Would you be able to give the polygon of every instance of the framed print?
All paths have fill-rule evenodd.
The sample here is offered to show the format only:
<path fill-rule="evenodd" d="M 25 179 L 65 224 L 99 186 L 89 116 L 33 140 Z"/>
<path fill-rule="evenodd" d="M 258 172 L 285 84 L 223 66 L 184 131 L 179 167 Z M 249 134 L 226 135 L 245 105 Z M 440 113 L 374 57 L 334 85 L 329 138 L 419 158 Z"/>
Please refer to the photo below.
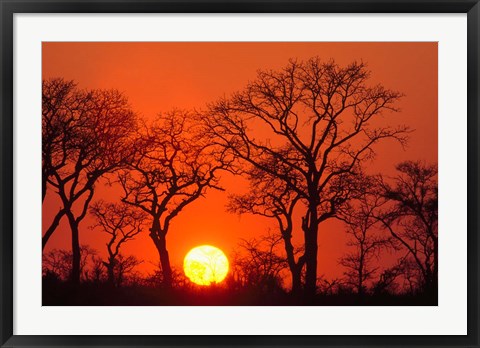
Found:
<path fill-rule="evenodd" d="M 306 2 L 102 1 L 71 2 L 61 1 L 2 1 L 2 77 L 1 342 L 3 346 L 276 346 L 478 346 L 478 120 L 479 114 L 478 1 L 407 2 L 319 1 Z"/>

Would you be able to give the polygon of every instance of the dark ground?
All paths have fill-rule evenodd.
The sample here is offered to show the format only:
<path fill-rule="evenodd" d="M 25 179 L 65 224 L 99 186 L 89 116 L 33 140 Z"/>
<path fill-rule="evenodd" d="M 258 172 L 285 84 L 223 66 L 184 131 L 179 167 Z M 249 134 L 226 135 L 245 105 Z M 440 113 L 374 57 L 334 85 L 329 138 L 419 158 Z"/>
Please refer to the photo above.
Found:
<path fill-rule="evenodd" d="M 137 286 L 126 286 L 119 288 L 113 288 L 104 283 L 85 283 L 75 287 L 66 282 L 58 282 L 52 283 L 43 281 L 42 306 L 215 306 L 284 306 L 303 305 L 326 306 L 427 306 L 437 305 L 436 296 L 427 296 L 423 294 L 411 295 L 394 295 L 390 294 L 376 295 L 366 295 L 360 300 L 357 294 L 350 293 L 327 295 L 317 295 L 312 301 L 307 301 L 303 298 L 293 298 L 290 294 L 280 291 L 265 293 L 254 288 L 233 290 L 223 287 L 193 287 L 169 289 L 159 287 Z"/>

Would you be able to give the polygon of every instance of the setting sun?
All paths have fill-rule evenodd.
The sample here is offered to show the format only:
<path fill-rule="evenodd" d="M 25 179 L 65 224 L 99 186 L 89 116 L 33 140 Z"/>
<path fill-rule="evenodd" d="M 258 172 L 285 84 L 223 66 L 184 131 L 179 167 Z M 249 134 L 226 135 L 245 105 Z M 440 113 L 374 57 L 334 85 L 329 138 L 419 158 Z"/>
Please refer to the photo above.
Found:
<path fill-rule="evenodd" d="M 184 260 L 184 271 L 186 276 L 194 283 L 201 285 L 210 285 L 213 283 L 220 283 L 227 275 L 229 268 L 229 263 L 227 258 L 221 250 L 213 246 L 207 245 L 203 245 L 194 248 L 187 253 Z"/>

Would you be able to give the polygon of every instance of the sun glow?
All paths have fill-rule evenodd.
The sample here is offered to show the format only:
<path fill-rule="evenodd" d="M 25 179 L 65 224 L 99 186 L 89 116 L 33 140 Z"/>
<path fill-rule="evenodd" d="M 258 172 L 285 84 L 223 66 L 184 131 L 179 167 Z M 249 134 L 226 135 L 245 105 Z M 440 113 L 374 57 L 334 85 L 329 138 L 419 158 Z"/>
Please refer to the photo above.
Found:
<path fill-rule="evenodd" d="M 189 251 L 185 257 L 184 262 L 184 271 L 186 276 L 194 283 L 201 285 L 210 285 L 213 283 L 219 283 L 225 279 L 229 269 L 229 263 L 227 258 L 221 250 L 213 246 L 207 245 L 203 245 L 194 248 Z"/>

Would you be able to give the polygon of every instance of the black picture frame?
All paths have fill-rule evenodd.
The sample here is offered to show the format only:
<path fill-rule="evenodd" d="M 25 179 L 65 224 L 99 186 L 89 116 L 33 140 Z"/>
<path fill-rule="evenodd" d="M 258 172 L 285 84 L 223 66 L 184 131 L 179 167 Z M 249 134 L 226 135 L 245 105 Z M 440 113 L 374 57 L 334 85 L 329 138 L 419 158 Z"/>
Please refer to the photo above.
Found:
<path fill-rule="evenodd" d="M 115 0 L 72 0 L 50 0 L 28 1 L 0 0 L 1 22 L 1 119 L 0 187 L 1 197 L 0 222 L 1 266 L 0 309 L 1 313 L 0 340 L 2 347 L 14 347 L 93 346 L 97 347 L 126 346 L 138 347 L 147 346 L 169 347 L 178 346 L 289 346 L 358 347 L 362 346 L 479 347 L 479 240 L 478 236 L 479 192 L 479 129 L 480 82 L 479 55 L 480 51 L 479 32 L 480 5 L 478 0 L 297 0 Z M 77 336 L 22 336 L 13 334 L 13 229 L 13 183 L 15 179 L 13 169 L 14 152 L 13 145 L 13 18 L 16 13 L 343 13 L 467 13 L 468 71 L 468 152 L 468 271 L 468 334 L 464 336 L 268 336 Z"/>

